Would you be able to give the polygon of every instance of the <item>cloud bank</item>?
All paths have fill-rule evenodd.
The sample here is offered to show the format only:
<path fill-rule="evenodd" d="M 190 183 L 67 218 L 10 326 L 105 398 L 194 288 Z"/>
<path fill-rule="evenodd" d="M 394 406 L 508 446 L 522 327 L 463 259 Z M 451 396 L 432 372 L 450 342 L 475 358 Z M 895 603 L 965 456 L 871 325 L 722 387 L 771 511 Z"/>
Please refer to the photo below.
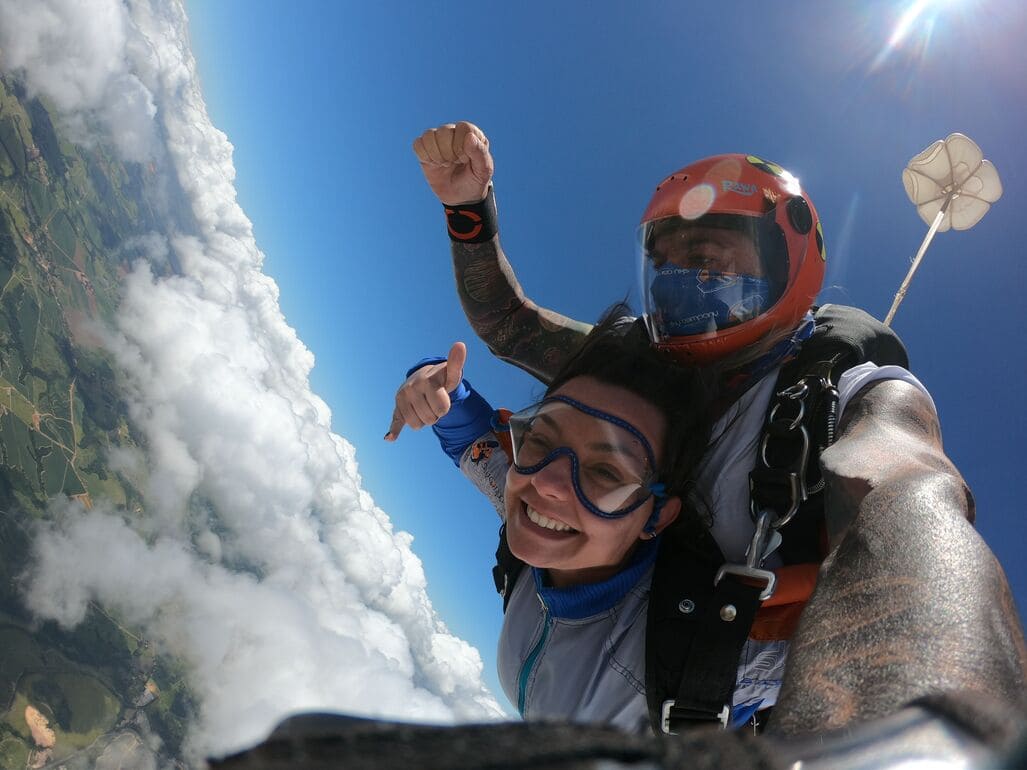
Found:
<path fill-rule="evenodd" d="M 250 223 L 236 201 L 231 145 L 208 119 L 189 45 L 185 12 L 178 0 L 1 0 L 0 5 L 0 64 L 53 101 L 71 127 L 104 134 L 126 161 L 166 160 L 193 213 L 196 231 L 155 233 L 125 246 L 163 260 L 171 253 L 182 270 L 174 276 L 160 276 L 141 258 L 126 279 L 118 324 L 105 335 L 125 378 L 131 418 L 146 438 L 146 458 L 118 455 L 111 460 L 142 475 L 147 494 L 147 510 L 127 521 L 102 503 L 89 513 L 63 502 L 54 505 L 60 526 L 38 534 L 27 602 L 38 615 L 70 626 L 81 620 L 90 599 L 99 602 L 190 663 L 202 706 L 191 744 L 199 752 L 224 752 L 257 740 L 285 713 L 306 708 L 439 721 L 496 718 L 503 712 L 482 682 L 479 653 L 449 632 L 432 607 L 410 536 L 395 529 L 361 486 L 353 446 L 330 430 L 330 411 L 308 386 L 313 358 L 281 315 L 276 284 L 264 273 Z"/>
<path fill-rule="evenodd" d="M 74 137 L 81 141 L 87 141 L 93 134 L 86 121 L 95 121 L 125 159 L 138 162 L 148 159 L 157 149 L 154 93 L 131 68 L 131 60 L 140 58 L 138 48 L 147 46 L 146 37 L 133 28 L 122 4 L 116 0 L 5 0 L 0 5 L 0 53 L 3 69 L 23 72 L 29 89 L 47 94 L 64 110 Z"/>

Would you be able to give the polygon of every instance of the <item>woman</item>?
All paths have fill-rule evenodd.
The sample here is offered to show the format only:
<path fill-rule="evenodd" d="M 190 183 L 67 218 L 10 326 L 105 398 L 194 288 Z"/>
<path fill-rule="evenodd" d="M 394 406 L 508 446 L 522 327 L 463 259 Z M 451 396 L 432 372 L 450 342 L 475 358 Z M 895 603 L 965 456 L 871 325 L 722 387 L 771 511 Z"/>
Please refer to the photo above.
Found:
<path fill-rule="evenodd" d="M 429 359 L 414 366 L 397 395 L 393 425 L 386 439 L 394 439 L 404 425 L 416 428 L 432 425 L 446 452 L 494 503 L 504 521 L 505 539 L 513 555 L 531 567 L 520 571 L 510 591 L 498 654 L 500 679 L 508 696 L 525 718 L 547 718 L 611 724 L 636 732 L 650 728 L 645 693 L 645 639 L 649 589 L 660 536 L 671 525 L 705 534 L 707 525 L 691 495 L 693 472 L 709 441 L 709 374 L 677 365 L 635 336 L 610 333 L 623 325 L 613 315 L 591 332 L 587 342 L 550 384 L 542 401 L 515 414 L 497 413 L 461 379 L 465 350 L 458 342 L 447 359 Z M 759 677 L 758 655 L 747 649 L 739 677 Z M 723 559 L 710 537 L 701 540 L 712 569 Z M 695 589 L 706 592 L 712 585 L 712 575 Z"/>

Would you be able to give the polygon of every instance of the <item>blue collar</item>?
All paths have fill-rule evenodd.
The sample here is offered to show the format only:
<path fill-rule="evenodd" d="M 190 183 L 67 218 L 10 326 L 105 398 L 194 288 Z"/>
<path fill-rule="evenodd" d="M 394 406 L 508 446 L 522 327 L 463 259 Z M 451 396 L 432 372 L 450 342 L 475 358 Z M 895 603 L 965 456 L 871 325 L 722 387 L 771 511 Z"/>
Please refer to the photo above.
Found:
<path fill-rule="evenodd" d="M 728 376 L 726 384 L 732 403 L 751 387 L 761 380 L 766 374 L 795 357 L 802 344 L 812 336 L 815 328 L 814 314 L 809 310 L 792 334 L 777 343 L 761 357 Z"/>
<path fill-rule="evenodd" d="M 536 567 L 532 568 L 536 591 L 553 617 L 571 620 L 580 620 L 606 611 L 614 606 L 634 587 L 655 561 L 658 551 L 659 537 L 639 544 L 628 566 L 607 580 L 596 583 L 559 588 L 546 585 L 544 577 L 545 570 Z"/>

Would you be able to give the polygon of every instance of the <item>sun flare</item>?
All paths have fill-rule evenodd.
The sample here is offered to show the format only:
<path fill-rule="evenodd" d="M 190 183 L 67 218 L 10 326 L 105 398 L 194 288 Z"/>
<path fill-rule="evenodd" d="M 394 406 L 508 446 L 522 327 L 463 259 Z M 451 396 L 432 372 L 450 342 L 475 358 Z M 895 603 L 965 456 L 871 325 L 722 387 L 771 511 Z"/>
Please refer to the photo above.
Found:
<path fill-rule="evenodd" d="M 871 71 L 877 70 L 896 52 L 904 48 L 916 47 L 914 54 L 923 55 L 926 51 L 936 23 L 944 7 L 955 4 L 955 0 L 913 0 L 898 19 L 886 43 L 871 64 Z"/>

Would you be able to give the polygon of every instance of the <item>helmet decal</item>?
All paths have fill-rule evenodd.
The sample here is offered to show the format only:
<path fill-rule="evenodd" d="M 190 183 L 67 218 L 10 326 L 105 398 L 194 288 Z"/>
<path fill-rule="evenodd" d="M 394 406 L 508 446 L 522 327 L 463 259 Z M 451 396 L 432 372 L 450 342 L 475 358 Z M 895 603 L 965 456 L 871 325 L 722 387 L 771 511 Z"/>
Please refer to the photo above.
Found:
<path fill-rule="evenodd" d="M 766 173 L 779 177 L 783 177 L 788 174 L 782 167 L 774 163 L 762 159 L 753 155 L 747 155 L 746 160 L 755 167 Z"/>
<path fill-rule="evenodd" d="M 826 262 L 826 251 L 821 224 L 818 220 L 817 222 L 815 232 L 817 246 L 820 257 L 823 262 Z"/>

